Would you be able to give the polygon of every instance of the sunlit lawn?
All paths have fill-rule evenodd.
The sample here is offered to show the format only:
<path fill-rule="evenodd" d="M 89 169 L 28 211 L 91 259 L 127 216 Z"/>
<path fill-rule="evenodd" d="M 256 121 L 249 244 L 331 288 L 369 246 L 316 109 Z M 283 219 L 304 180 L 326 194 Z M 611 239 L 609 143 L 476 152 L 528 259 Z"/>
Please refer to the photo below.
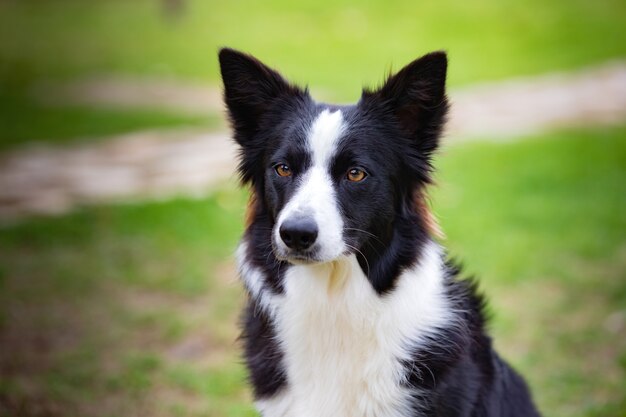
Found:
<path fill-rule="evenodd" d="M 114 135 L 146 129 L 168 129 L 181 127 L 211 129 L 224 125 L 218 115 L 195 116 L 176 114 L 155 109 L 133 109 L 96 108 L 76 106 L 49 106 L 35 102 L 22 95 L 14 89 L 12 93 L 2 92 L 2 85 L 0 82 L 0 152 L 28 142 L 44 142 L 48 144 L 70 145 L 79 141 L 103 139 Z"/>
<path fill-rule="evenodd" d="M 219 83 L 216 48 L 226 45 L 252 52 L 299 83 L 308 84 L 324 97 L 341 101 L 356 100 L 362 85 L 375 85 L 383 79 L 386 71 L 394 69 L 431 50 L 446 49 L 450 56 L 450 86 L 456 86 L 481 81 L 578 68 L 626 56 L 626 40 L 623 28 L 626 4 L 619 0 L 528 0 L 523 2 L 508 0 L 375 1 L 361 2 L 318 0 L 295 2 L 281 0 L 259 1 L 226 1 L 180 0 L 184 6 L 180 13 L 166 14 L 163 5 L 177 0 L 58 0 L 52 1 L 0 0 L 0 101 L 5 104 L 0 113 L 12 114 L 8 94 L 14 94 L 17 86 L 23 102 L 33 99 L 26 92 L 39 82 L 69 81 L 86 76 L 111 75 L 146 75 L 193 79 L 198 82 Z M 6 116 L 0 120 L 0 142 L 4 147 L 26 141 L 56 139 L 55 124 L 63 124 L 60 134 L 66 139 L 85 139 L 152 126 L 184 126 L 198 123 L 178 116 L 158 114 L 115 115 L 112 111 L 64 109 L 46 111 L 35 104 L 22 103 L 18 120 Z"/>
<path fill-rule="evenodd" d="M 216 48 L 226 45 L 244 49 L 257 54 L 299 81 L 336 91 L 344 98 L 356 98 L 362 82 L 376 83 L 381 80 L 382 71 L 391 64 L 396 67 L 430 50 L 446 49 L 452 57 L 451 84 L 456 84 L 570 68 L 626 55 L 626 46 L 623 28 L 626 5 L 620 0 L 585 1 L 533 0 L 524 1 L 498 0 L 416 2 L 411 0 L 354 2 L 347 1 L 313 0 L 294 2 L 282 0 L 258 1 L 226 1 L 182 0 L 184 6 L 178 15 L 166 15 L 162 0 L 104 1 L 62 0 L 48 2 L 22 0 L 0 2 L 0 55 L 4 57 L 6 67 L 18 68 L 35 76 L 64 77 L 103 72 L 174 75 L 218 81 Z"/>
<path fill-rule="evenodd" d="M 0 406 L 9 404 L 15 411 L 7 415 L 35 415 L 34 406 L 60 416 L 253 416 L 244 370 L 238 356 L 236 320 L 243 298 L 233 270 L 231 254 L 240 233 L 245 196 L 230 185 L 204 199 L 87 208 L 61 218 L 32 220 L 0 230 L 1 381 Z M 566 417 L 594 416 L 619 417 L 626 408 L 626 215 L 626 128 L 558 133 L 509 144 L 471 143 L 446 147 L 437 161 L 441 171 L 433 201 L 448 237 L 451 254 L 464 262 L 468 273 L 478 275 L 490 300 L 494 317 L 492 327 L 498 349 L 526 375 L 545 416 Z"/>

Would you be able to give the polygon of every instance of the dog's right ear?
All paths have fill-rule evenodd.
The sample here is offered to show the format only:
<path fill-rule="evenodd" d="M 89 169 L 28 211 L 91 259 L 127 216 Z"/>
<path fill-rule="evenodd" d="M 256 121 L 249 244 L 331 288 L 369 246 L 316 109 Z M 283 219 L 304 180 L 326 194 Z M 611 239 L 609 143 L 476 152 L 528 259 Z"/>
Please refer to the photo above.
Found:
<path fill-rule="evenodd" d="M 229 48 L 224 48 L 219 51 L 219 58 L 221 73 L 224 85 L 224 99 L 227 106 L 232 125 L 235 131 L 235 138 L 241 146 L 246 146 L 245 140 L 250 137 L 257 131 L 260 118 L 267 109 L 271 107 L 272 102 L 277 99 L 295 95 L 302 95 L 303 93 L 300 89 L 290 84 L 278 73 L 268 67 L 252 56 Z"/>

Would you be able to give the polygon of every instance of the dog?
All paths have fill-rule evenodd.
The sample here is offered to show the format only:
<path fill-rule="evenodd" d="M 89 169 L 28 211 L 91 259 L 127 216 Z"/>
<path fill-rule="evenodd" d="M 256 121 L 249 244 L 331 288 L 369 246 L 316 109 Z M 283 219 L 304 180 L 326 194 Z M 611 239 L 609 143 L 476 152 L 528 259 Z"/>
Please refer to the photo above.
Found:
<path fill-rule="evenodd" d="M 484 302 L 473 280 L 463 279 L 437 240 L 437 226 L 428 209 L 424 190 L 432 181 L 432 157 L 437 148 L 448 108 L 445 87 L 447 60 L 445 52 L 432 52 L 408 64 L 376 90 L 364 90 L 357 105 L 343 106 L 318 103 L 308 93 L 250 55 L 226 48 L 219 51 L 225 101 L 234 137 L 240 148 L 238 171 L 243 185 L 251 189 L 245 232 L 237 251 L 238 269 L 249 299 L 242 318 L 244 353 L 257 409 L 264 417 L 399 417 L 420 416 L 459 417 L 539 417 L 525 381 L 497 355 L 485 330 Z"/>

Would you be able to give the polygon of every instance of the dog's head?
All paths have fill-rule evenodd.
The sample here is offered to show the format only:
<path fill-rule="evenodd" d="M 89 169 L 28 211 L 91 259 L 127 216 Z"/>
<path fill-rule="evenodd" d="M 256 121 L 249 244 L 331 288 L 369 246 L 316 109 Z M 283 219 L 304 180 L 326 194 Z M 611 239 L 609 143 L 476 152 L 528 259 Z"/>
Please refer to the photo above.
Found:
<path fill-rule="evenodd" d="M 430 159 L 436 147 L 447 109 L 445 83 L 447 60 L 443 52 L 432 53 L 412 62 L 387 80 L 382 87 L 374 91 L 364 91 L 359 102 L 352 106 L 335 106 L 316 103 L 306 91 L 289 83 L 276 72 L 252 57 L 230 49 L 221 49 L 219 56 L 225 90 L 224 94 L 236 140 L 241 147 L 239 171 L 243 182 L 251 186 L 255 200 L 252 217 L 263 215 L 272 231 L 271 242 L 275 258 L 295 263 L 327 262 L 351 253 L 367 258 L 366 253 L 376 251 L 379 244 L 388 245 L 399 227 L 412 227 L 423 218 L 422 188 L 430 179 Z"/>

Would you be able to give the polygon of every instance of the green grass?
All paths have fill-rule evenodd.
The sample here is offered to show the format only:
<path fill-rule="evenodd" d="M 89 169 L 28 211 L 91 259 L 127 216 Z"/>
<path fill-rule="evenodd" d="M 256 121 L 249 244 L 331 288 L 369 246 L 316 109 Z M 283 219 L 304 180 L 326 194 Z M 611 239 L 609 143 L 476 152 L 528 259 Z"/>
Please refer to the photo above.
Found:
<path fill-rule="evenodd" d="M 452 253 L 466 264 L 466 271 L 478 275 L 496 313 L 493 325 L 497 345 L 529 379 L 546 416 L 622 416 L 626 407 L 626 295 L 626 128 L 615 130 L 601 130 L 547 135 L 543 141 L 526 141 L 509 145 L 469 144 L 452 147 L 439 158 L 439 187 L 434 195 L 436 208 L 448 237 L 447 243 Z M 622 324 L 611 331 L 608 327 L 612 319 Z"/>
<path fill-rule="evenodd" d="M 236 320 L 243 298 L 230 257 L 241 232 L 245 195 L 229 186 L 204 199 L 85 208 L 65 217 L 35 219 L 0 229 L 0 338 L 5 355 L 0 355 L 0 407 L 27 410 L 32 403 L 58 416 L 254 416 L 236 341 Z M 437 159 L 440 172 L 433 203 L 448 236 L 446 246 L 466 264 L 466 272 L 478 274 L 494 313 L 492 328 L 498 349 L 527 377 L 544 414 L 556 417 L 623 417 L 626 406 L 626 281 L 626 128 L 557 133 L 509 144 L 471 143 L 448 146 Z"/>
<path fill-rule="evenodd" d="M 29 142 L 44 142 L 48 144 L 69 144 L 145 129 L 162 129 L 178 127 L 197 127 L 214 128 L 222 123 L 218 116 L 194 116 L 174 114 L 158 110 L 142 109 L 137 110 L 96 108 L 77 106 L 47 106 L 39 104 L 19 93 L 3 93 L 0 88 L 0 151 Z"/>
<path fill-rule="evenodd" d="M 560 69 L 574 68 L 626 54 L 624 27 L 626 6 L 621 0 L 529 0 L 525 1 L 497 0 L 417 2 L 409 0 L 389 1 L 376 0 L 364 2 L 308 0 L 299 3 L 282 0 L 260 1 L 221 1 L 187 0 L 179 17 L 166 16 L 159 0 L 105 1 L 59 0 L 47 2 L 28 0 L 0 2 L 0 67 L 7 71 L 29 72 L 35 77 L 64 77 L 105 72 L 172 75 L 218 81 L 216 48 L 226 45 L 251 51 L 298 81 L 310 83 L 314 88 L 333 89 L 340 99 L 356 98 L 363 82 L 371 85 L 381 80 L 384 70 L 393 64 L 395 68 L 428 51 L 445 48 L 451 55 L 450 77 L 452 85 Z"/>
<path fill-rule="evenodd" d="M 147 110 L 122 113 L 108 109 L 56 108 L 43 107 L 24 94 L 15 97 L 16 85 L 30 85 L 37 82 L 69 81 L 77 77 L 122 74 L 191 78 L 212 83 L 219 83 L 216 51 L 221 46 L 230 46 L 252 52 L 297 82 L 309 85 L 325 99 L 341 101 L 356 100 L 363 85 L 374 86 L 382 80 L 386 71 L 398 68 L 421 54 L 437 49 L 446 49 L 450 56 L 449 84 L 455 86 L 480 81 L 577 68 L 626 55 L 626 37 L 624 31 L 626 3 L 619 0 L 529 0 L 525 1 L 497 0 L 417 2 L 412 0 L 352 2 L 346 1 L 224 1 L 182 0 L 184 7 L 178 16 L 166 15 L 163 6 L 166 0 L 58 0 L 52 1 L 0 0 L 0 145 L 2 149 L 36 140 L 51 142 L 86 139 L 139 129 L 204 124 L 214 127 L 217 119 L 202 120 Z"/>
<path fill-rule="evenodd" d="M 160 203 L 86 209 L 59 219 L 40 219 L 0 231 L 0 264 L 2 268 L 0 295 L 2 334 L 12 335 L 5 347 L 11 356 L 0 355 L 4 373 L 0 387 L 0 413 L 8 395 L 14 411 L 27 404 L 41 404 L 55 415 L 95 416 L 124 415 L 181 415 L 240 416 L 251 415 L 248 395 L 244 385 L 245 374 L 236 354 L 234 325 L 241 296 L 230 261 L 230 255 L 241 230 L 241 218 L 245 201 L 243 194 L 232 190 L 217 192 L 206 200 L 178 200 Z"/>

